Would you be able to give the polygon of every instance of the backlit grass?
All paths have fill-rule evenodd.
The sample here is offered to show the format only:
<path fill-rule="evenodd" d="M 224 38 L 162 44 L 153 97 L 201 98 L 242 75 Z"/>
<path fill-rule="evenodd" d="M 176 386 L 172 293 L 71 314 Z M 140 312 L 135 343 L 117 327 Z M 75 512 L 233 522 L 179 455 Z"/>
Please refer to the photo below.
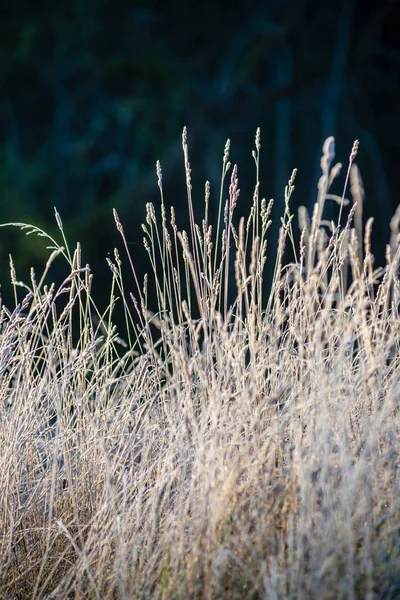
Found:
<path fill-rule="evenodd" d="M 362 227 L 362 185 L 355 162 L 357 142 L 351 153 L 343 196 L 334 196 L 329 190 L 341 167 L 334 164 L 334 138 L 325 141 L 316 203 L 312 216 L 302 207 L 294 219 L 290 206 L 296 171 L 286 186 L 278 249 L 267 246 L 272 204 L 259 197 L 259 131 L 254 154 L 257 178 L 250 215 L 245 219 L 234 218 L 240 207 L 237 169 L 229 164 L 229 142 L 223 157 L 219 217 L 215 224 L 209 223 L 210 185 L 206 184 L 203 216 L 194 215 L 186 132 L 183 137 L 189 213 L 189 231 L 178 231 L 174 213 L 163 199 L 161 166 L 156 165 L 161 197 L 160 208 L 148 203 L 143 234 L 149 257 L 149 278 L 138 282 L 133 257 L 116 253 L 108 263 L 111 286 L 109 308 L 101 315 L 91 294 L 91 275 L 79 248 L 69 251 L 60 215 L 56 214 L 61 240 L 49 239 L 49 260 L 42 275 L 22 285 L 11 262 L 16 308 L 1 307 L 0 324 L 0 598 L 175 599 L 394 599 L 400 596 L 400 420 L 399 213 L 393 219 L 385 269 L 375 269 L 371 252 L 372 220 Z M 70 275 L 59 287 L 50 285 L 52 262 L 61 256 L 70 265 Z M 271 289 L 266 295 L 263 274 L 267 259 L 276 265 Z M 324 203 L 337 202 L 337 222 L 324 222 Z M 117 332 L 113 323 L 116 306 L 125 315 L 126 329 Z M 121 261 L 129 263 L 132 279 L 122 282 Z M 125 243 L 124 227 L 115 211 L 114 221 Z M 35 235 L 47 235 L 37 228 L 16 224 Z M 294 262 L 285 261 L 285 247 L 290 247 Z M 155 289 L 156 305 L 148 299 L 150 286 Z M 301 231 L 299 245 L 294 241 L 297 222 Z"/>

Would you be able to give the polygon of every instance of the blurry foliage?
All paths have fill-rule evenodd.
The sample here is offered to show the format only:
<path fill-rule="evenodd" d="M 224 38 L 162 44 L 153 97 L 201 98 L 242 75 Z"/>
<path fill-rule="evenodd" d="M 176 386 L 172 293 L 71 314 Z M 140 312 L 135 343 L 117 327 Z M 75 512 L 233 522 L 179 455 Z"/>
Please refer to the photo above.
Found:
<path fill-rule="evenodd" d="M 155 159 L 162 163 L 167 203 L 175 205 L 180 219 L 186 203 L 180 135 L 183 125 L 188 125 L 195 199 L 200 212 L 204 179 L 210 179 L 213 189 L 211 211 L 217 209 L 222 150 L 227 137 L 232 137 L 232 159 L 238 163 L 242 202 L 251 201 L 254 178 L 251 150 L 256 126 L 262 128 L 262 195 L 276 198 L 275 219 L 282 213 L 283 188 L 294 166 L 300 167 L 295 202 L 309 206 L 313 202 L 321 143 L 326 135 L 336 135 L 341 159 L 349 153 L 353 139 L 361 138 L 361 172 L 366 175 L 371 204 L 366 213 L 377 217 L 377 235 L 385 234 L 392 209 L 395 182 L 385 172 L 384 164 L 394 165 L 400 146 L 391 134 L 398 123 L 396 79 L 399 59 L 394 31 L 398 14 L 398 2 L 371 3 L 369 10 L 357 0 L 332 1 L 300 0 L 262 2 L 233 0 L 228 3 L 140 2 L 93 0 L 45 1 L 17 0 L 2 9 L 0 45 L 0 195 L 1 221 L 26 221 L 53 230 L 53 205 L 60 211 L 72 244 L 82 240 L 84 255 L 99 277 L 104 269 L 104 255 L 120 242 L 111 218 L 111 207 L 116 206 L 134 245 L 140 244 L 145 202 L 158 200 Z M 40 263 L 47 254 L 40 240 L 1 230 L 0 241 L 0 282 L 8 280 L 8 254 L 11 250 L 20 266 Z M 270 238 L 273 249 L 276 233 Z"/>

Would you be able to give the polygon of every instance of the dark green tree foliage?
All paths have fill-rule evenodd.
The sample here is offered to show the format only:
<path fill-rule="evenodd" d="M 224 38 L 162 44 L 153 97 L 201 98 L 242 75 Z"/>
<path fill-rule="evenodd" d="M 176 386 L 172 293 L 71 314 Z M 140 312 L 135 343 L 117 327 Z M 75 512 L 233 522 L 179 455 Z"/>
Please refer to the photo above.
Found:
<path fill-rule="evenodd" d="M 140 2 L 93 0 L 43 1 L 17 0 L 2 7 L 0 45 L 0 195 L 1 221 L 30 221 L 53 232 L 53 206 L 60 210 L 70 242 L 82 241 L 84 256 L 100 279 L 106 254 L 121 243 L 111 220 L 111 207 L 117 207 L 139 264 L 139 274 L 148 269 L 141 248 L 141 229 L 146 201 L 157 202 L 156 158 L 162 162 L 166 201 L 177 208 L 180 225 L 186 222 L 186 201 L 180 133 L 184 124 L 188 127 L 196 208 L 202 210 L 204 180 L 212 182 L 211 211 L 217 211 L 222 152 L 227 136 L 232 139 L 232 160 L 238 163 L 242 203 L 251 202 L 254 176 L 251 152 L 256 126 L 262 127 L 262 196 L 275 198 L 274 216 L 277 222 L 282 212 L 284 187 L 294 166 L 299 168 L 294 203 L 312 206 L 315 196 L 320 148 L 326 135 L 336 136 L 339 160 L 346 160 L 354 138 L 360 139 L 360 165 L 368 193 L 365 214 L 376 217 L 376 239 L 387 238 L 389 219 L 397 202 L 395 180 L 400 145 L 393 133 L 399 125 L 397 77 L 399 56 L 395 34 L 400 5 L 388 0 L 374 3 L 297 0 L 263 2 L 232 0 L 228 3 L 202 2 Z M 0 238 L 0 279 L 4 296 L 8 296 L 8 255 L 11 251 L 19 268 L 42 264 L 46 252 L 40 239 L 2 230 Z M 271 253 L 276 243 L 277 228 L 271 233 Z"/>

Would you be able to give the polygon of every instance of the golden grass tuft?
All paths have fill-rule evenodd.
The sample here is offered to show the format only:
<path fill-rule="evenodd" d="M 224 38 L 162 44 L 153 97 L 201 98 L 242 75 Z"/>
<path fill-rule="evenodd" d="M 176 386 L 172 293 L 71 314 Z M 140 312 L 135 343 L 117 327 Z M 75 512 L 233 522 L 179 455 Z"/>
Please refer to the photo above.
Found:
<path fill-rule="evenodd" d="M 259 130 L 254 155 L 257 177 L 250 215 L 234 227 L 239 193 L 237 167 L 230 168 L 228 141 L 224 152 L 219 215 L 215 232 L 209 220 L 210 186 L 206 183 L 204 217 L 196 224 L 191 196 L 191 170 L 185 129 L 183 143 L 190 223 L 188 232 L 178 230 L 173 209 L 168 211 L 163 199 L 161 165 L 156 165 L 161 197 L 160 216 L 149 203 L 143 228 L 158 305 L 149 307 L 147 276 L 140 286 L 126 245 L 136 287 L 133 295 L 125 292 L 118 251 L 108 263 L 112 278 L 109 308 L 100 315 L 91 296 L 91 272 L 82 263 L 80 246 L 70 253 L 59 213 L 55 213 L 63 245 L 48 237 L 53 252 L 38 283 L 33 272 L 28 286 L 18 281 L 11 261 L 11 275 L 16 297 L 16 309 L 0 311 L 0 598 L 175 599 L 394 599 L 400 595 L 400 484 L 399 251 L 398 215 L 394 216 L 385 269 L 374 269 L 370 245 L 372 224 L 369 220 L 362 242 L 362 184 L 354 162 L 359 144 L 353 146 L 346 183 L 350 181 L 354 201 L 347 222 L 340 227 L 347 198 L 329 193 L 340 166 L 334 164 L 334 140 L 330 137 L 324 145 L 317 202 L 311 220 L 304 206 L 299 212 L 302 236 L 296 249 L 290 200 L 294 188 L 295 170 L 286 188 L 278 250 L 266 246 L 272 205 L 259 197 Z M 61 253 L 70 265 L 70 274 L 59 288 L 45 286 L 53 260 Z M 267 257 L 276 261 L 272 289 L 264 298 L 263 272 Z M 127 326 L 122 340 L 112 322 L 116 302 L 123 306 Z M 332 199 L 339 203 L 337 224 L 323 221 L 324 203 Z M 285 243 L 292 243 L 294 262 L 285 264 Z M 115 223 L 125 243 L 124 227 L 114 211 Z M 44 231 L 18 223 L 29 232 L 46 236 Z"/>

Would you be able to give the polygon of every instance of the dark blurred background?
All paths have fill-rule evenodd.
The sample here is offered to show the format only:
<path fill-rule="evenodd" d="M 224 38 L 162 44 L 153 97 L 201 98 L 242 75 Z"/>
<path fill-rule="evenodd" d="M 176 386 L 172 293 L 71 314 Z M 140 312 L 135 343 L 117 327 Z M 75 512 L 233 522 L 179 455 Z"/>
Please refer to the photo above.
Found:
<path fill-rule="evenodd" d="M 277 224 L 282 213 L 284 187 L 294 167 L 299 168 L 292 209 L 302 204 L 312 208 L 315 196 L 322 142 L 329 134 L 336 137 L 337 159 L 346 165 L 354 139 L 360 139 L 358 161 L 366 191 L 365 217 L 375 217 L 373 242 L 377 263 L 384 261 L 384 246 L 388 239 L 390 219 L 398 203 L 399 135 L 399 26 L 400 6 L 398 0 L 365 1 L 349 0 L 232 0 L 228 2 L 175 0 L 158 2 L 123 0 L 2 0 L 0 26 L 0 222 L 17 221 L 32 223 L 57 236 L 53 206 L 60 212 L 71 247 L 81 241 L 84 259 L 94 270 L 97 301 L 106 306 L 111 275 L 104 258 L 117 247 L 124 258 L 122 243 L 112 217 L 112 206 L 118 209 L 140 278 L 150 269 L 141 243 L 146 201 L 160 204 L 155 165 L 157 158 L 162 164 L 166 204 L 176 206 L 179 226 L 187 227 L 187 206 L 181 142 L 182 127 L 187 125 L 195 207 L 199 223 L 202 217 L 205 179 L 211 180 L 211 210 L 216 214 L 223 150 L 227 137 L 232 141 L 231 161 L 238 163 L 241 194 L 236 214 L 247 215 L 252 198 L 255 174 L 252 156 L 256 127 L 261 126 L 261 196 L 275 199 L 274 217 Z M 0 229 L 0 277 L 2 297 L 11 305 L 8 256 L 12 252 L 19 279 L 26 279 L 33 264 L 40 275 L 49 252 L 43 239 L 6 228 Z M 271 233 L 270 253 L 273 263 L 276 244 L 276 227 Z M 55 279 L 64 273 L 60 258 L 52 271 Z M 334 190 L 341 194 L 344 180 L 343 172 Z M 135 291 L 133 279 L 128 277 L 125 288 Z M 331 218 L 338 209 L 332 205 Z"/>

